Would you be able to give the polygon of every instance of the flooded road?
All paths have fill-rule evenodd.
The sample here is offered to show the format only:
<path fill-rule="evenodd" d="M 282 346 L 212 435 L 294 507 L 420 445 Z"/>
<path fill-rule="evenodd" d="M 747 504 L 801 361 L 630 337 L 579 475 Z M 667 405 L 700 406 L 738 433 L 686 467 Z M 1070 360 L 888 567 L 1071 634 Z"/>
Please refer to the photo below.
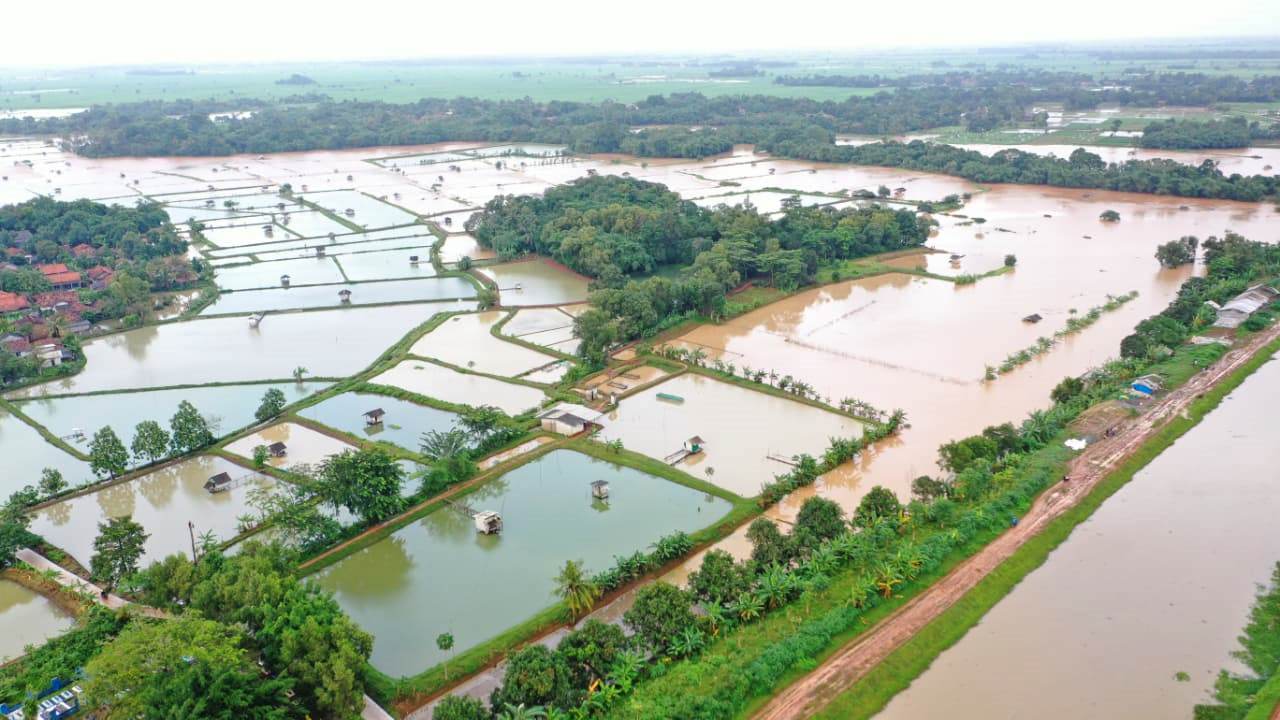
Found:
<path fill-rule="evenodd" d="M 1280 363 L 1272 359 L 1228 396 L 1220 407 L 1144 469 L 1106 503 L 954 647 L 944 652 L 914 684 L 892 701 L 878 717 L 886 720 L 937 717 L 981 718 L 1030 716 L 1052 720 L 1104 717 L 1162 720 L 1192 717 L 1192 705 L 1207 700 L 1219 668 L 1243 669 L 1230 657 L 1259 583 L 1265 582 L 1280 552 L 1280 536 L 1274 532 L 1274 519 L 1280 508 L 1280 490 L 1274 482 L 1280 451 L 1268 426 L 1272 401 L 1280 392 Z M 1185 683 L 1174 678 L 1180 671 L 1191 676 Z"/>

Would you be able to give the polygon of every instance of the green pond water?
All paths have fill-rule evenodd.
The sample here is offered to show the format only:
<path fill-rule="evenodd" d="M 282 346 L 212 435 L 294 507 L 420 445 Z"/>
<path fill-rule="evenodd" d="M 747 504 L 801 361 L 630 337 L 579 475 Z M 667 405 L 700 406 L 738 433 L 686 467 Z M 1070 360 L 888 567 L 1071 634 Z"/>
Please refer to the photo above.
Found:
<path fill-rule="evenodd" d="M 60 608 L 47 598 L 23 586 L 8 580 L 0 580 L 0 625 L 4 630 L 0 635 L 0 660 L 15 658 L 23 654 L 26 645 L 38 645 L 70 628 L 74 623 L 74 617 Z"/>
<path fill-rule="evenodd" d="M 689 532 L 715 523 L 730 507 L 726 501 L 635 470 L 614 465 L 568 450 L 557 450 L 483 485 L 462 500 L 475 509 L 500 511 L 505 526 L 501 536 L 478 536 L 470 518 L 449 509 L 438 510 L 376 544 L 349 556 L 313 577 L 334 594 L 346 612 L 375 637 L 372 664 L 392 676 L 415 674 L 449 657 L 436 648 L 435 639 L 443 631 L 455 635 L 455 653 L 470 649 L 554 603 L 554 576 L 567 559 L 583 560 L 592 573 L 611 566 L 615 557 L 646 548 L 662 536 L 678 530 Z M 611 498 L 607 505 L 591 499 L 589 483 L 600 478 L 610 482 Z"/>
<path fill-rule="evenodd" d="M 386 441 L 415 452 L 419 449 L 421 436 L 430 431 L 446 431 L 452 427 L 458 416 L 453 413 L 382 395 L 350 392 L 342 394 L 300 411 L 299 415 L 330 427 L 372 440 Z M 386 413 L 381 424 L 371 427 L 366 425 L 363 413 L 376 408 L 382 408 Z"/>

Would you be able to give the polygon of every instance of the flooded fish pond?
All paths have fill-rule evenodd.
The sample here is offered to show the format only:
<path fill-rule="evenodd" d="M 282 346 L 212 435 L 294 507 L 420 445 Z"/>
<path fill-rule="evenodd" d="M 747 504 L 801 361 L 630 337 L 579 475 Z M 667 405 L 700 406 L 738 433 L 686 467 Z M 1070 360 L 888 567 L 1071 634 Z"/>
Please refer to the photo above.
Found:
<path fill-rule="evenodd" d="M 270 486 L 275 480 L 222 458 L 202 456 L 179 462 L 132 480 L 119 483 L 55 503 L 34 513 L 30 530 L 70 554 L 81 564 L 88 568 L 99 524 L 112 518 L 130 515 L 149 533 L 141 563 L 142 567 L 175 553 L 189 554 L 191 545 L 188 522 L 194 523 L 196 536 L 209 532 L 222 542 L 238 534 L 238 517 L 248 511 L 246 496 L 252 488 Z M 227 472 L 235 485 L 229 490 L 213 493 L 203 487 L 211 477 Z"/>
<path fill-rule="evenodd" d="M 6 579 L 0 581 L 0 626 L 5 629 L 0 635 L 0 660 L 9 660 L 22 656 L 27 645 L 39 645 L 72 627 L 75 622 L 75 617 L 46 597 L 15 582 Z"/>
<path fill-rule="evenodd" d="M 373 378 L 370 382 L 402 389 L 449 403 L 476 407 L 484 405 L 492 405 L 513 416 L 538 406 L 545 397 L 541 390 L 528 386 L 505 382 L 484 376 L 459 372 L 427 361 L 417 360 L 405 360 L 389 370 Z"/>
<path fill-rule="evenodd" d="M 412 451 L 418 451 L 422 434 L 434 431 L 448 431 L 459 417 L 454 413 L 378 394 L 349 392 L 325 400 L 317 404 L 299 411 L 299 415 L 332 428 L 374 441 L 388 442 Z M 376 424 L 369 424 L 364 414 L 379 408 L 385 413 Z"/>
<path fill-rule="evenodd" d="M 803 453 L 819 457 L 833 437 L 860 437 L 865 426 L 856 420 L 797 402 L 693 374 L 683 374 L 623 399 L 619 407 L 603 419 L 602 439 L 620 439 L 628 449 L 674 464 L 678 468 L 746 498 L 759 494 L 762 485 L 791 470 L 791 457 Z M 699 451 L 684 455 L 693 437 L 701 438 Z"/>
<path fill-rule="evenodd" d="M 498 287 L 501 305 L 510 307 L 521 306 L 556 305 L 581 302 L 587 299 L 589 279 L 556 263 L 542 259 L 487 266 L 478 270 L 495 282 Z"/>
<path fill-rule="evenodd" d="M 80 374 L 16 392 L 17 397 L 80 393 L 107 390 L 288 378 L 298 366 L 306 369 L 309 375 L 323 377 L 347 376 L 361 369 L 433 313 L 413 304 L 374 308 L 358 308 L 267 316 L 256 329 L 243 317 L 209 318 L 141 328 L 96 339 L 84 344 L 87 365 Z"/>
<path fill-rule="evenodd" d="M 496 375 L 514 376 L 554 362 L 556 358 L 495 336 L 491 330 L 507 316 L 499 310 L 478 313 L 453 316 L 414 343 L 410 351 L 414 355 L 434 358 L 458 367 Z"/>
<path fill-rule="evenodd" d="M 450 657 L 435 646 L 435 636 L 448 631 L 456 637 L 455 653 L 467 650 L 555 603 L 553 578 L 566 560 L 582 560 L 590 571 L 599 572 L 612 564 L 614 556 L 642 550 L 662 536 L 678 530 L 690 532 L 716 522 L 730 507 L 726 501 L 638 471 L 607 463 L 573 451 L 557 450 L 481 486 L 461 500 L 470 507 L 501 512 L 504 525 L 501 535 L 478 535 L 470 517 L 450 509 L 439 509 L 381 541 L 342 560 L 314 576 L 321 586 L 334 592 L 341 606 L 365 629 L 375 636 L 372 665 L 393 676 L 415 674 Z M 592 499 L 589 483 L 603 479 L 611 484 L 608 502 Z"/>

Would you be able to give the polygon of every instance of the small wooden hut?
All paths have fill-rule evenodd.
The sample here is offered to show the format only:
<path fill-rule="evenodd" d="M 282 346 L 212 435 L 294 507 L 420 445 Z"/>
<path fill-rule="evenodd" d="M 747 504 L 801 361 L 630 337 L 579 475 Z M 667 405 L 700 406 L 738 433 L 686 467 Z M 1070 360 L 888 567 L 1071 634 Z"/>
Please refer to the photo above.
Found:
<path fill-rule="evenodd" d="M 363 414 L 366 424 L 366 426 L 372 426 L 382 424 L 385 413 L 383 409 L 379 408 L 375 408 Z"/>
<path fill-rule="evenodd" d="M 268 446 L 268 452 L 272 457 L 279 458 L 284 458 L 287 454 L 287 447 L 285 443 L 281 442 L 275 442 Z"/>
<path fill-rule="evenodd" d="M 206 491 L 210 493 L 217 493 L 229 490 L 233 480 L 227 472 L 222 472 L 210 477 L 203 486 Z"/>
<path fill-rule="evenodd" d="M 602 500 L 608 499 L 609 495 L 609 483 L 604 480 L 596 480 L 591 483 L 591 493 L 594 498 Z"/>

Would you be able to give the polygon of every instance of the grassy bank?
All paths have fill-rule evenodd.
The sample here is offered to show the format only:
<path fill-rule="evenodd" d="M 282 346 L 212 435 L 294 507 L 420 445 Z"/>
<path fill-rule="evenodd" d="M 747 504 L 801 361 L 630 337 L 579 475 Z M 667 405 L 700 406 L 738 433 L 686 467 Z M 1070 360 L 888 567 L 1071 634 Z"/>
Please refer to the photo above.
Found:
<path fill-rule="evenodd" d="M 881 663 L 860 681 L 840 695 L 816 717 L 847 720 L 872 717 L 930 666 L 939 654 L 956 643 L 1025 577 L 1045 562 L 1051 552 L 1069 537 L 1075 528 L 1089 518 L 1103 502 L 1126 484 L 1142 469 L 1220 404 L 1221 400 L 1280 349 L 1280 339 L 1268 345 L 1247 363 L 1191 404 L 1186 413 L 1171 420 L 1145 443 L 1136 454 L 1110 474 L 1081 502 L 1053 521 L 989 574 L 961 600 Z"/>

